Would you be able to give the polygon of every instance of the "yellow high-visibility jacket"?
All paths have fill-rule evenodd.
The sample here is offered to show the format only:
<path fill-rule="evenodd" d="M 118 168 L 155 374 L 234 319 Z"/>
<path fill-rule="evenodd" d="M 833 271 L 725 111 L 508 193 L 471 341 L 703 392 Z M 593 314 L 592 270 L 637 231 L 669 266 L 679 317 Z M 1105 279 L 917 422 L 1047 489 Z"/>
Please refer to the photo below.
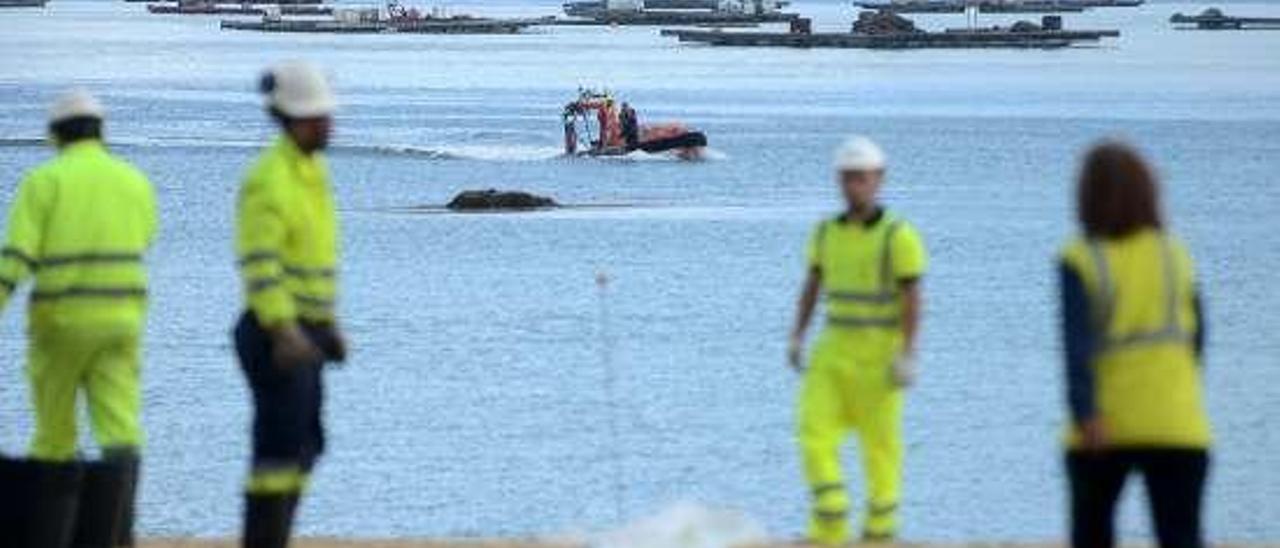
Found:
<path fill-rule="evenodd" d="M 900 282 L 905 279 L 916 279 L 924 275 L 927 267 L 927 253 L 920 235 L 913 225 L 890 212 L 882 211 L 868 223 L 856 223 L 839 218 L 823 221 L 813 232 L 807 252 L 810 267 L 821 270 L 825 300 L 826 324 L 821 341 L 837 339 L 852 343 L 865 355 L 882 354 L 882 361 L 891 360 L 902 347 L 902 319 L 903 303 Z"/>
<path fill-rule="evenodd" d="M 281 137 L 261 154 L 246 176 L 239 195 L 237 226 L 237 254 L 248 305 L 262 325 L 270 327 L 293 321 L 333 322 L 337 289 L 338 227 L 327 165 L 321 153 L 305 154 L 288 137 Z"/>
<path fill-rule="evenodd" d="M 65 146 L 56 157 L 30 172 L 19 187 L 9 215 L 6 241 L 0 253 L 0 308 L 5 304 L 15 288 L 29 276 L 35 276 L 28 321 L 33 330 L 66 327 L 116 327 L 140 331 L 145 315 L 147 282 L 143 256 L 153 240 L 157 224 L 153 189 L 144 175 L 130 164 L 111 155 L 99 140 L 84 140 Z"/>
<path fill-rule="evenodd" d="M 1206 447 L 1212 435 L 1203 400 L 1200 372 L 1193 339 L 1197 327 L 1194 300 L 1195 277 L 1193 262 L 1183 243 L 1159 231 L 1150 229 L 1120 238 L 1101 240 L 1076 239 L 1068 244 L 1061 255 L 1066 265 L 1079 275 L 1089 297 L 1096 342 L 1091 364 L 1098 412 L 1112 444 L 1118 447 Z M 1068 434 L 1068 445 L 1077 446 L 1080 435 L 1073 426 Z"/>

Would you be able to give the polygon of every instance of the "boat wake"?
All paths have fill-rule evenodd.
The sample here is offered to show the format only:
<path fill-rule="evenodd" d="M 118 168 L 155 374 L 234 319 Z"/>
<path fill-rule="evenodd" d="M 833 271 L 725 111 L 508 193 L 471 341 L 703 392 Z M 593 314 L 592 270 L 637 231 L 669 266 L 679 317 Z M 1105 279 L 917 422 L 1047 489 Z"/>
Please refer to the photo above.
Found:
<path fill-rule="evenodd" d="M 649 153 L 638 150 L 625 154 L 605 155 L 587 155 L 567 156 L 561 155 L 562 158 L 595 160 L 607 162 L 679 162 L 694 163 L 726 160 L 729 156 L 722 151 L 705 147 L 697 158 L 685 158 L 672 151 L 653 153 Z"/>
<path fill-rule="evenodd" d="M 497 162 L 532 162 L 553 160 L 562 154 L 557 147 L 549 146 L 498 144 L 476 144 L 471 145 L 420 146 L 416 145 L 378 145 L 374 146 L 354 145 L 338 145 L 334 147 L 335 152 L 370 153 L 398 156 L 406 156 L 437 160 L 463 160 Z"/>

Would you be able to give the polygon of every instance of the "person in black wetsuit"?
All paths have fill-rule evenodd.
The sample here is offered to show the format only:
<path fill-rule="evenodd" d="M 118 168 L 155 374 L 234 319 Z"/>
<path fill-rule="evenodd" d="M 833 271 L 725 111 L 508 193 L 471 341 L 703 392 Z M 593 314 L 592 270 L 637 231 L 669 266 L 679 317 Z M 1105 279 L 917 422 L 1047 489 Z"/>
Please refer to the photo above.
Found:
<path fill-rule="evenodd" d="M 620 117 L 620 121 L 622 133 L 626 146 L 628 150 L 633 150 L 637 148 L 639 144 L 639 129 L 638 118 L 635 110 L 627 103 L 623 103 L 621 108 Z"/>

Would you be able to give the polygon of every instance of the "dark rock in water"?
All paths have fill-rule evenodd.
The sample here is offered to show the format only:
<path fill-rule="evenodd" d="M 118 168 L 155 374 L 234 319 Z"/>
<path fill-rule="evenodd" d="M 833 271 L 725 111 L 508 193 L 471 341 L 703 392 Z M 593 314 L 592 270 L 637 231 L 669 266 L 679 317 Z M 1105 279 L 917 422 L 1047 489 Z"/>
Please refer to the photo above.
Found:
<path fill-rule="evenodd" d="M 890 11 L 882 10 L 880 11 L 863 11 L 859 13 L 857 20 L 853 23 L 852 32 L 856 34 L 879 35 L 913 33 L 924 32 L 917 28 L 912 20 Z"/>
<path fill-rule="evenodd" d="M 493 189 L 480 191 L 464 191 L 453 198 L 447 205 L 447 209 L 459 211 L 500 210 L 516 210 L 559 207 L 553 199 L 524 192 L 514 191 L 500 191 Z"/>

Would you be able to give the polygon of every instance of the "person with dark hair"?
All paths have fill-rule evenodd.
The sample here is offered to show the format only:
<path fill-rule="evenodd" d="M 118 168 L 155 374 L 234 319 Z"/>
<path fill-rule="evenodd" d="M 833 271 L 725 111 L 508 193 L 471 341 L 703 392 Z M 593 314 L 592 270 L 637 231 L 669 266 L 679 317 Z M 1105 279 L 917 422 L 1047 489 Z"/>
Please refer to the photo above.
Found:
<path fill-rule="evenodd" d="M 1103 143 L 1090 150 L 1084 159 L 1078 182 L 1078 218 L 1084 233 L 1067 244 L 1060 256 L 1061 309 L 1070 427 L 1067 435 L 1066 468 L 1070 486 L 1071 544 L 1079 548 L 1107 548 L 1114 545 L 1114 510 L 1129 473 L 1136 470 L 1144 477 L 1160 547 L 1195 548 L 1202 546 L 1201 506 L 1209 462 L 1210 427 L 1203 402 L 1200 366 L 1206 330 L 1192 258 L 1183 244 L 1167 230 L 1161 218 L 1157 181 L 1138 153 L 1125 144 Z"/>
<path fill-rule="evenodd" d="M 804 374 L 797 411 L 798 435 L 805 477 L 813 495 L 808 540 L 823 545 L 842 545 L 849 539 L 848 516 L 852 506 L 844 478 L 839 451 L 849 432 L 856 433 L 860 447 L 867 494 L 862 523 L 862 540 L 888 543 L 897 536 L 904 453 L 902 430 L 904 391 L 914 382 L 916 341 L 923 305 L 921 282 L 927 267 L 927 251 L 915 226 L 882 206 L 878 199 L 887 162 L 882 149 L 867 137 L 852 137 L 836 151 L 834 167 L 846 208 L 836 217 L 817 224 L 808 247 L 808 270 L 797 305 L 797 313 L 788 348 L 789 366 Z M 820 295 L 825 295 L 826 322 L 806 369 L 801 356 L 806 333 Z"/>
<path fill-rule="evenodd" d="M 234 330 L 235 347 L 254 399 L 252 467 L 246 487 L 243 545 L 249 548 L 283 548 L 288 543 L 296 510 L 313 468 L 325 445 L 322 417 L 322 369 L 325 363 L 345 361 L 346 347 L 335 313 L 339 235 L 328 169 L 323 154 L 329 140 L 336 101 L 321 70 L 301 61 L 275 66 L 262 77 L 261 86 L 269 113 L 281 127 L 281 136 L 262 152 L 246 176 L 239 195 L 236 246 L 247 306 Z"/>
<path fill-rule="evenodd" d="M 58 156 L 30 172 L 20 185 L 10 210 L 5 242 L 0 252 L 0 309 L 24 280 L 35 278 L 28 309 L 28 372 L 35 415 L 35 431 L 26 468 L 31 471 L 32 498 L 24 502 L 31 513 L 23 533 L 5 536 L 6 545 L 41 547 L 131 545 L 132 517 L 143 432 L 140 423 L 141 340 L 146 314 L 147 277 L 143 257 L 153 241 L 157 225 L 153 187 L 139 170 L 109 152 L 101 141 L 104 109 L 95 97 L 78 89 L 58 98 L 51 111 L 49 128 Z M 81 394 L 86 401 L 93 432 L 102 454 L 100 460 L 78 463 L 76 404 Z M 5 486 L 0 495 L 7 496 L 18 490 Z"/>

